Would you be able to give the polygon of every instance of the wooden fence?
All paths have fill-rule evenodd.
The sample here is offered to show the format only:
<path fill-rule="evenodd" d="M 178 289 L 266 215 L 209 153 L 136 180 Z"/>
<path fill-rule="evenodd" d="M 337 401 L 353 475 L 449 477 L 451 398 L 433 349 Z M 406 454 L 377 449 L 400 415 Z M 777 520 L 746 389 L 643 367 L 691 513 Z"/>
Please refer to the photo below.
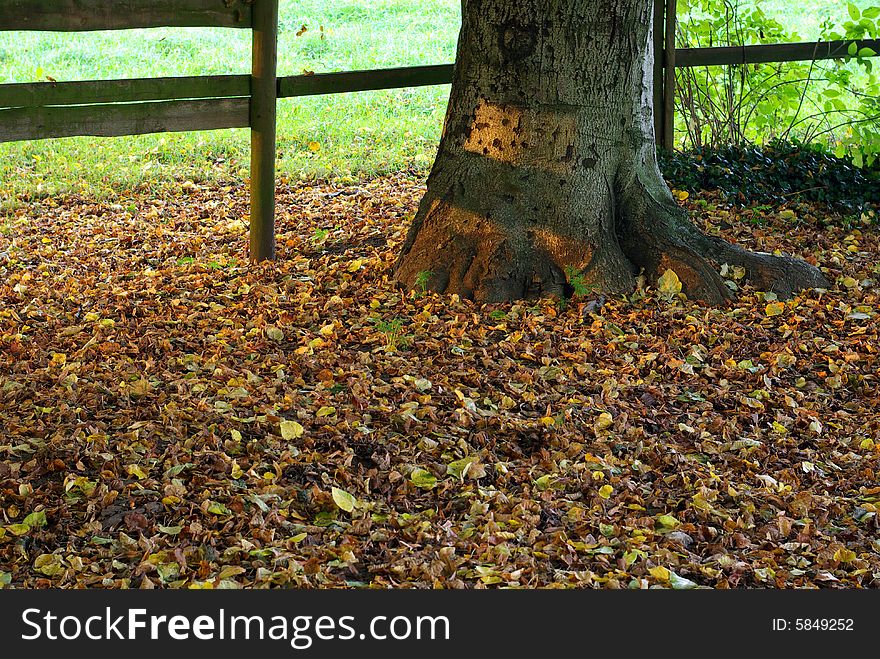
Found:
<path fill-rule="evenodd" d="M 451 82 L 453 64 L 282 77 L 277 77 L 278 0 L 3 0 L 0 31 L 30 30 L 79 31 L 158 27 L 219 27 L 252 30 L 252 74 L 69 82 L 43 82 L 0 85 L 0 142 L 86 135 L 104 136 L 251 127 L 251 208 L 250 255 L 255 261 L 274 258 L 276 102 L 278 98 L 443 84 Z M 655 111 L 657 141 L 671 149 L 673 134 L 673 106 L 676 67 L 814 60 L 844 57 L 851 42 L 807 43 L 675 50 L 676 0 L 656 0 L 654 19 L 655 57 Z M 880 51 L 880 40 L 864 40 L 857 45 Z"/>

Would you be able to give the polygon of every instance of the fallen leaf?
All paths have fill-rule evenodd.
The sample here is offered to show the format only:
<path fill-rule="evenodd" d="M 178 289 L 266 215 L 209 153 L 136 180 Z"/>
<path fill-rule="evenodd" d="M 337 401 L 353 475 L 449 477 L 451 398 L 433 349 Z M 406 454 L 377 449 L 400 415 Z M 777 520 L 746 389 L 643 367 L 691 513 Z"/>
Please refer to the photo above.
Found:
<path fill-rule="evenodd" d="M 659 293 L 666 298 L 672 298 L 682 292 L 682 283 L 676 273 L 671 269 L 667 269 L 659 278 L 657 283 Z"/>
<path fill-rule="evenodd" d="M 291 441 L 302 437 L 304 433 L 304 427 L 298 422 L 290 420 L 282 420 L 279 425 L 282 438 L 286 441 Z"/>
<path fill-rule="evenodd" d="M 356 498 L 352 495 L 344 490 L 334 487 L 332 489 L 332 497 L 337 506 L 344 511 L 349 513 L 353 511 L 357 502 Z"/>

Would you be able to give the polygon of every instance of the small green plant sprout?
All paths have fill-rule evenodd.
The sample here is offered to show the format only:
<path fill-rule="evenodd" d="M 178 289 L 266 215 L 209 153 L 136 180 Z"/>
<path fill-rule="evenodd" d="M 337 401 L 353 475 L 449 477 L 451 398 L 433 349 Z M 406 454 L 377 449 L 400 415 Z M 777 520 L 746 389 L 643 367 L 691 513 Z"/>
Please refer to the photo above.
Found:
<path fill-rule="evenodd" d="M 433 271 L 420 271 L 417 275 L 415 282 L 415 286 L 420 296 L 427 294 L 427 287 L 429 281 L 433 275 Z"/>
<path fill-rule="evenodd" d="M 323 243 L 329 235 L 330 231 L 329 229 L 315 227 L 313 236 L 313 240 L 317 243 Z"/>
<path fill-rule="evenodd" d="M 580 297 L 585 296 L 593 291 L 593 287 L 586 283 L 586 278 L 584 273 L 579 269 L 570 266 L 566 266 L 565 271 L 568 283 L 570 287 L 571 297 Z"/>
<path fill-rule="evenodd" d="M 757 226 L 765 226 L 768 222 L 767 214 L 772 212 L 773 208 L 768 205 L 758 205 L 751 208 L 751 216 L 748 221 Z"/>
<path fill-rule="evenodd" d="M 376 320 L 376 329 L 385 336 L 386 348 L 393 350 L 404 346 L 408 343 L 408 339 L 403 334 L 403 321 L 399 318 L 395 318 L 390 320 Z"/>

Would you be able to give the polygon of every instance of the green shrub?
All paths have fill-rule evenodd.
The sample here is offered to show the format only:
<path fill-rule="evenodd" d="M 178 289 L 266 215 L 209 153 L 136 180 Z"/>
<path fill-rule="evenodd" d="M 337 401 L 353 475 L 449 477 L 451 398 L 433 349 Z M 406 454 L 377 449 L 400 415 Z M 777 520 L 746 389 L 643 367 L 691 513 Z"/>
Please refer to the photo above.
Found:
<path fill-rule="evenodd" d="M 765 143 L 775 141 L 817 144 L 840 157 L 849 156 L 855 165 L 872 164 L 880 154 L 880 84 L 874 72 L 870 49 L 859 49 L 852 42 L 845 58 L 838 60 L 682 68 L 678 70 L 676 108 L 679 146 L 689 150 L 717 149 L 726 144 Z M 723 0 L 679 0 L 678 47 L 719 47 L 804 41 L 797 33 L 763 12 L 759 1 Z M 868 7 L 862 10 L 850 2 L 846 8 L 850 19 L 837 26 L 830 18 L 820 24 L 821 40 L 854 40 L 877 37 L 880 27 L 880 7 Z"/>
<path fill-rule="evenodd" d="M 842 212 L 854 212 L 880 204 L 880 168 L 875 166 L 859 168 L 847 157 L 841 158 L 807 145 L 788 143 L 772 143 L 761 147 L 750 145 L 726 145 L 716 148 L 706 147 L 688 152 L 660 152 L 660 165 L 665 177 L 674 188 L 688 191 L 719 190 L 729 201 L 740 204 L 768 203 L 775 204 L 798 201 L 820 201 Z"/>

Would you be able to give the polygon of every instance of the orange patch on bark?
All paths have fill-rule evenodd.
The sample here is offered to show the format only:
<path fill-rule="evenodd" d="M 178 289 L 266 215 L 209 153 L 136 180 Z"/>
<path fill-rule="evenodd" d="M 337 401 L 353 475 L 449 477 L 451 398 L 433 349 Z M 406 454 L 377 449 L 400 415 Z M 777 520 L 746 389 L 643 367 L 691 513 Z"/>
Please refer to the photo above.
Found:
<path fill-rule="evenodd" d="M 477 108 L 470 132 L 464 144 L 464 150 L 516 166 L 528 166 L 559 173 L 565 173 L 571 170 L 575 160 L 575 142 L 577 130 L 577 117 L 574 109 L 568 110 L 564 108 L 536 109 L 482 102 Z"/>

